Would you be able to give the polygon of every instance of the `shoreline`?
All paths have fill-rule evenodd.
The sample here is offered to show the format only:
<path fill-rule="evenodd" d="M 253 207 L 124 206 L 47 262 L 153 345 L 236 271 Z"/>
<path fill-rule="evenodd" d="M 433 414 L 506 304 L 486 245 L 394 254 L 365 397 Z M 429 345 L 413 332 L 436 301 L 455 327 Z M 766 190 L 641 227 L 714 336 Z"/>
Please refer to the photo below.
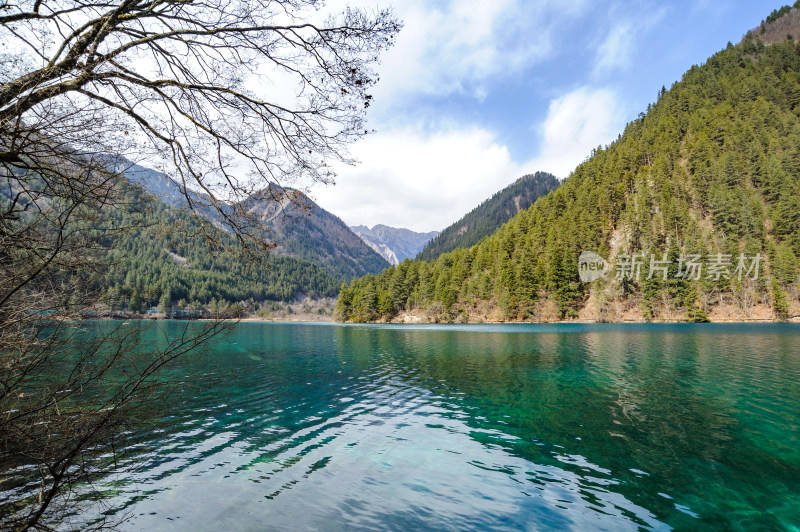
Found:
<path fill-rule="evenodd" d="M 635 320 L 631 319 L 614 321 L 610 320 L 601 321 L 599 320 L 581 319 L 546 321 L 520 321 L 514 320 L 500 321 L 492 320 L 451 322 L 415 321 L 401 321 L 397 320 L 385 321 L 353 322 L 342 322 L 332 319 L 321 319 L 317 316 L 299 316 L 295 318 L 282 317 L 266 318 L 253 316 L 241 318 L 219 318 L 219 321 L 234 322 L 263 323 L 327 323 L 341 325 L 408 325 L 412 326 L 425 325 L 467 325 L 542 324 L 606 324 L 611 325 L 630 324 L 634 325 L 649 324 L 752 324 L 756 323 L 771 324 L 787 323 L 792 324 L 800 324 L 800 315 L 784 320 L 761 318 L 739 319 L 725 319 L 711 320 L 707 322 L 691 322 L 683 320 Z M 201 322 L 218 321 L 214 318 L 177 318 L 142 316 L 105 316 L 101 317 L 89 317 L 85 319 L 128 321 L 175 321 L 186 322 L 197 321 Z"/>

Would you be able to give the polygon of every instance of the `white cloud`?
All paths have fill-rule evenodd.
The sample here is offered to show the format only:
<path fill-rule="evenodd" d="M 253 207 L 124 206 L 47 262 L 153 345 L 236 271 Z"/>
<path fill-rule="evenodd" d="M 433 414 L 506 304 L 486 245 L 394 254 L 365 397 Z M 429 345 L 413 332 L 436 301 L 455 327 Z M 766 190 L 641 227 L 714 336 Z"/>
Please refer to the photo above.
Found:
<path fill-rule="evenodd" d="M 378 133 L 363 140 L 354 147 L 353 152 L 362 162 L 356 167 L 340 168 L 336 186 L 314 187 L 312 193 L 322 207 L 338 215 L 349 225 L 364 224 L 372 226 L 378 223 L 420 231 L 440 230 L 457 220 L 482 201 L 523 174 L 521 167 L 513 162 L 507 148 L 496 141 L 493 134 L 480 128 L 457 129 L 453 128 L 427 134 L 417 129 L 406 128 Z"/>
<path fill-rule="evenodd" d="M 375 89 L 376 103 L 381 105 L 423 94 L 430 95 L 468 94 L 480 100 L 486 96 L 488 87 L 502 78 L 517 75 L 527 67 L 550 56 L 554 52 L 553 35 L 557 19 L 579 15 L 589 3 L 583 0 L 574 2 L 567 6 L 555 0 L 549 0 L 532 3 L 524 0 L 451 0 L 440 2 L 421 0 L 404 0 L 393 7 L 404 24 L 394 47 L 382 55 L 382 64 L 379 70 L 381 82 Z M 365 8 L 374 8 L 374 0 L 359 0 L 354 3 Z M 331 12 L 341 8 L 342 0 L 329 5 Z"/>
<path fill-rule="evenodd" d="M 462 122 L 443 125 L 441 115 L 409 124 L 390 114 L 379 114 L 378 131 L 353 146 L 352 155 L 361 162 L 355 167 L 339 168 L 336 186 L 314 186 L 310 192 L 322 207 L 338 215 L 349 225 L 364 224 L 371 226 L 379 223 L 421 231 L 441 230 L 523 174 L 543 170 L 565 178 L 595 147 L 611 142 L 624 127 L 625 119 L 617 97 L 611 90 L 584 87 L 551 99 L 545 120 L 536 127 L 529 144 L 534 157 L 523 163 L 513 159 L 509 150 L 492 130 Z M 577 2 L 541 23 L 531 13 L 558 7 L 555 2 L 540 2 L 533 8 L 516 0 L 489 2 L 474 0 L 431 4 L 418 0 L 407 0 L 397 6 L 398 15 L 406 22 L 395 47 L 383 58 L 380 83 L 376 88 L 376 103 L 387 102 L 385 110 L 400 102 L 398 109 L 407 109 L 420 94 L 469 94 L 481 100 L 498 77 L 512 75 L 551 54 L 550 33 L 553 17 L 581 16 L 588 3 Z M 614 48 L 623 48 L 632 30 L 626 30 L 604 47 L 610 57 L 619 57 Z"/>
<path fill-rule="evenodd" d="M 625 68 L 630 64 L 633 47 L 633 41 L 635 34 L 630 24 L 624 23 L 612 27 L 606 38 L 599 46 L 597 52 L 597 61 L 595 67 L 595 74 L 597 75 L 610 72 L 619 68 Z"/>
<path fill-rule="evenodd" d="M 616 70 L 627 70 L 633 63 L 633 54 L 638 49 L 636 41 L 641 39 L 644 34 L 653 27 L 666 15 L 668 8 L 653 9 L 649 6 L 644 6 L 645 12 L 639 12 L 627 17 L 621 16 L 618 12 L 621 8 L 618 6 L 611 10 L 611 18 L 620 20 L 611 26 L 603 41 L 596 46 L 595 63 L 593 74 L 596 77 L 610 74 Z M 631 9 L 626 4 L 625 9 Z"/>
<path fill-rule="evenodd" d="M 523 62 L 525 56 L 533 53 L 534 46 L 519 46 L 509 51 L 509 55 L 501 60 L 498 53 L 503 41 L 495 34 L 497 24 L 510 4 L 509 0 L 493 2 L 474 1 L 455 2 L 437 8 L 419 1 L 407 1 L 398 7 L 398 13 L 404 22 L 404 28 L 399 35 L 395 47 L 386 53 L 380 70 L 382 81 L 375 91 L 378 101 L 389 96 L 400 97 L 416 94 L 450 94 L 455 92 L 480 91 L 483 80 L 494 73 L 507 62 Z"/>
<path fill-rule="evenodd" d="M 582 88 L 551 101 L 547 117 L 538 129 L 540 133 L 539 155 L 523 164 L 516 163 L 505 146 L 490 131 L 476 127 L 447 127 L 429 133 L 419 128 L 389 129 L 368 137 L 353 147 L 353 154 L 362 162 L 355 167 L 339 168 L 336 186 L 311 188 L 312 194 L 322 207 L 338 215 L 349 225 L 364 224 L 372 226 L 378 223 L 420 231 L 441 230 L 460 218 L 481 202 L 522 175 L 540 170 L 552 172 L 559 177 L 565 177 L 598 146 L 611 142 L 623 128 L 624 120 L 615 95 L 607 90 Z"/>
<path fill-rule="evenodd" d="M 567 177 L 570 172 L 591 153 L 593 148 L 610 143 L 622 132 L 625 124 L 624 115 L 614 93 L 603 89 L 592 89 L 584 87 L 551 101 L 546 119 L 540 127 L 541 141 L 539 155 L 524 165 L 531 170 L 540 170 L 550 172 L 561 178 Z"/>

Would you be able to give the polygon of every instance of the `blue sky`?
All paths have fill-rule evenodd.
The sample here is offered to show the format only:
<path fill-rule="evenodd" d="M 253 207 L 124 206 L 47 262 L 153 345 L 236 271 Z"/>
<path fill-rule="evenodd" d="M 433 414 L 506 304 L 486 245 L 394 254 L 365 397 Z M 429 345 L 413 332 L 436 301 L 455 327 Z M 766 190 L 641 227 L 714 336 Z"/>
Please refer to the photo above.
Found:
<path fill-rule="evenodd" d="M 353 146 L 352 153 L 361 162 L 355 167 L 339 167 L 336 186 L 311 188 L 311 196 L 350 225 L 379 223 L 421 231 L 439 230 L 452 223 L 483 200 L 526 173 L 544 170 L 563 178 L 597 146 L 610 142 L 655 98 L 662 85 L 668 87 L 694 64 L 700 64 L 730 41 L 734 43 L 783 2 L 721 1 L 674 2 L 636 1 L 478 1 L 365 0 L 354 4 L 367 8 L 392 6 L 405 25 L 394 48 L 384 55 L 379 71 L 381 80 L 374 91 L 375 100 L 367 119 L 376 132 Z M 335 10 L 350 1 L 328 5 Z"/>

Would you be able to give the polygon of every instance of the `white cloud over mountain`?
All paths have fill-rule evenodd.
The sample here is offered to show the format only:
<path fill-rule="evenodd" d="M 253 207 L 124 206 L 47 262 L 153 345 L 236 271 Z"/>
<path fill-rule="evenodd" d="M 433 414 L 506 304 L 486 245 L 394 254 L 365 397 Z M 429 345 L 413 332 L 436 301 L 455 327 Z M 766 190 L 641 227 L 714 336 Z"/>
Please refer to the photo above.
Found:
<path fill-rule="evenodd" d="M 427 132 L 412 128 L 385 130 L 362 141 L 354 147 L 353 154 L 362 162 L 355 167 L 340 168 L 336 186 L 312 188 L 313 195 L 323 207 L 342 217 L 348 224 L 363 223 L 370 226 L 379 223 L 421 231 L 440 229 L 455 221 L 481 201 L 515 179 L 521 170 L 512 160 L 506 147 L 496 142 L 493 134 L 483 129 L 466 127 Z"/>
<path fill-rule="evenodd" d="M 541 139 L 539 146 L 539 155 L 527 163 L 527 167 L 550 172 L 561 178 L 566 178 L 573 169 L 591 153 L 592 149 L 608 144 L 623 130 L 625 123 L 624 113 L 616 95 L 611 90 L 601 89 L 581 88 L 551 101 L 546 119 L 540 127 Z"/>
<path fill-rule="evenodd" d="M 395 114 L 405 106 L 413 106 L 417 98 L 457 95 L 481 100 L 502 80 L 522 74 L 554 54 L 553 33 L 567 19 L 580 15 L 588 3 L 539 2 L 463 0 L 437 3 L 409 0 L 395 6 L 405 26 L 394 48 L 384 55 L 380 69 L 381 81 L 375 91 L 377 109 L 372 121 L 378 132 L 353 146 L 353 155 L 360 160 L 359 166 L 339 168 L 336 187 L 313 187 L 312 193 L 323 207 L 339 215 L 349 224 L 388 224 L 423 231 L 442 229 L 462 216 L 474 206 L 525 173 L 546 169 L 563 178 L 596 146 L 617 136 L 618 108 L 611 92 L 584 88 L 552 99 L 544 122 L 532 128 L 529 153 L 537 155 L 530 161 L 516 161 L 493 129 L 461 117 L 450 119 L 434 116 L 413 120 Z M 529 113 L 530 109 L 520 108 L 519 113 Z"/>
<path fill-rule="evenodd" d="M 507 147 L 497 140 L 496 135 L 487 130 L 473 126 L 451 126 L 429 132 L 419 128 L 387 129 L 365 139 L 354 147 L 353 153 L 361 162 L 355 167 L 340 168 L 336 186 L 314 188 L 313 193 L 323 207 L 337 214 L 350 224 L 361 223 L 371 226 L 378 223 L 405 227 L 419 231 L 440 230 L 458 219 L 478 204 L 522 175 L 540 170 L 551 172 L 563 178 L 596 147 L 614 140 L 624 122 L 613 93 L 603 90 L 579 89 L 569 94 L 553 100 L 546 119 L 540 128 L 539 156 L 520 164 L 513 160 Z"/>

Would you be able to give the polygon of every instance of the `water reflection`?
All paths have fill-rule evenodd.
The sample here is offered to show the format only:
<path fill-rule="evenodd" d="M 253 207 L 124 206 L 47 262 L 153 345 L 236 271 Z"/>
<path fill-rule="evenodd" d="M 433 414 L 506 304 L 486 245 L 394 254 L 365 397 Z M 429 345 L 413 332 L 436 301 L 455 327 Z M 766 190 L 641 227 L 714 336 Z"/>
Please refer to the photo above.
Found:
<path fill-rule="evenodd" d="M 111 512 L 130 512 L 130 529 L 283 529 L 601 529 L 785 528 L 798 524 L 800 483 L 799 431 L 800 409 L 800 336 L 793 326 L 507 326 L 423 328 L 307 325 L 243 324 L 234 337 L 200 360 L 187 360 L 175 373 L 205 376 L 176 395 L 173 409 L 156 425 L 129 438 L 138 449 L 136 474 L 117 484 Z"/>

